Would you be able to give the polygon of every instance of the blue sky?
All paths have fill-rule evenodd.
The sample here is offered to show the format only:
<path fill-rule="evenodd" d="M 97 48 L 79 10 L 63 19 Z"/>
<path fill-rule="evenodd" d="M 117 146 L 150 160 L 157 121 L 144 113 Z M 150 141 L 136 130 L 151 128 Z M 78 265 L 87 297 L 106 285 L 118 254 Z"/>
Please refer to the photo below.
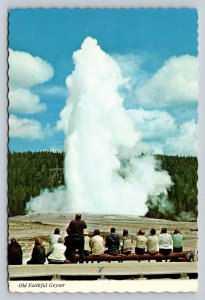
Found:
<path fill-rule="evenodd" d="M 117 60 L 122 70 L 123 75 L 130 78 L 130 87 L 121 91 L 124 98 L 124 106 L 129 112 L 137 128 L 144 132 L 143 141 L 151 146 L 153 152 L 170 154 L 197 155 L 197 135 L 196 130 L 197 112 L 197 12 L 193 9 L 16 9 L 9 11 L 9 18 L 10 78 L 10 137 L 9 146 L 10 150 L 18 151 L 63 150 L 64 136 L 63 132 L 56 130 L 56 124 L 59 119 L 59 115 L 64 106 L 68 94 L 65 83 L 66 77 L 73 71 L 72 53 L 80 48 L 84 39 L 88 36 L 95 38 L 102 49 Z M 39 70 L 43 69 L 43 74 Z"/>

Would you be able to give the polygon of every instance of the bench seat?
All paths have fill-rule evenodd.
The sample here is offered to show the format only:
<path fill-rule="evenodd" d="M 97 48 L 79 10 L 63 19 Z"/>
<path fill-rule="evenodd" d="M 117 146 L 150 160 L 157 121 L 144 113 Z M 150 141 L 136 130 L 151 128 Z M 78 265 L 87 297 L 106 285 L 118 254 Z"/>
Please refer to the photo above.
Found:
<path fill-rule="evenodd" d="M 159 253 L 158 253 L 154 255 L 146 253 L 142 255 L 140 255 L 132 253 L 127 255 L 123 254 L 113 255 L 106 254 L 98 255 L 90 255 L 85 257 L 85 262 L 92 262 L 96 261 L 98 262 L 109 261 L 107 262 L 114 261 L 120 261 L 118 262 L 127 261 L 148 261 L 152 260 L 159 261 L 165 260 L 166 261 L 189 261 L 189 254 L 193 251 L 181 251 L 183 252 L 175 253 L 173 252 L 168 255 L 163 255 Z M 79 255 L 76 255 L 77 260 L 79 261 Z"/>

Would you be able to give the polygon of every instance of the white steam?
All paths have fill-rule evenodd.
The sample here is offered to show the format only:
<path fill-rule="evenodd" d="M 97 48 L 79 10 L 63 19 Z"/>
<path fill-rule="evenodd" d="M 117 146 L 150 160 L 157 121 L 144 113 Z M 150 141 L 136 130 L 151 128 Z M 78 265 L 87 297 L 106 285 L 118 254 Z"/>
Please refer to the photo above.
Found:
<path fill-rule="evenodd" d="M 148 210 L 146 202 L 151 197 L 154 206 L 156 202 L 160 210 L 164 211 L 168 205 L 166 198 L 167 190 L 171 184 L 171 180 L 166 171 L 162 171 L 157 161 L 152 156 L 142 155 L 143 147 L 141 141 L 141 132 L 136 131 L 133 123 L 123 105 L 123 101 L 118 90 L 126 81 L 122 76 L 121 71 L 116 61 L 99 47 L 96 40 L 89 37 L 83 43 L 80 50 L 76 51 L 73 56 L 75 67 L 74 71 L 66 80 L 69 91 L 69 96 L 65 107 L 61 113 L 61 120 L 58 125 L 65 132 L 65 162 L 64 171 L 66 187 L 64 189 L 56 190 L 52 193 L 45 191 L 39 197 L 32 199 L 27 206 L 28 211 L 41 212 L 50 211 L 77 211 L 100 214 L 117 214 L 144 215 Z"/>

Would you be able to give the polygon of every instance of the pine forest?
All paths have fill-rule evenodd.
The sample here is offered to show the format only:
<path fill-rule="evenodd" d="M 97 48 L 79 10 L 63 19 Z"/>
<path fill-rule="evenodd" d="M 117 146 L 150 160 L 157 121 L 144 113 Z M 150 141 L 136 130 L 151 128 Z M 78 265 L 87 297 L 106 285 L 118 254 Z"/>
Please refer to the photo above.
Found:
<path fill-rule="evenodd" d="M 44 151 L 42 152 L 8 152 L 8 216 L 23 215 L 27 212 L 25 211 L 26 203 L 31 199 L 29 198 L 39 195 L 41 190 L 47 189 L 51 191 L 57 187 L 64 184 L 63 167 L 64 169 L 64 152 L 59 152 Z M 156 155 L 156 159 L 161 161 L 161 168 L 167 171 L 171 177 L 173 184 L 168 193 L 168 199 L 173 205 L 174 209 L 172 212 L 166 213 L 159 212 L 158 207 L 150 207 L 146 216 L 154 218 L 162 218 L 174 220 L 193 221 L 197 219 L 197 175 L 198 163 L 196 157 L 169 156 L 161 155 Z"/>

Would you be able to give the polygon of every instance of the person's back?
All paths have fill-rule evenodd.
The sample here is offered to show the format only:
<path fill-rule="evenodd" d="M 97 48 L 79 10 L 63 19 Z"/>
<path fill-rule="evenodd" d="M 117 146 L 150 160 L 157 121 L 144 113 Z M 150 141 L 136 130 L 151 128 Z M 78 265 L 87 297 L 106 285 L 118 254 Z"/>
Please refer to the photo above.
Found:
<path fill-rule="evenodd" d="M 69 232 L 70 238 L 70 247 L 71 253 L 70 251 L 71 257 L 71 263 L 75 263 L 77 262 L 76 257 L 76 250 L 80 251 L 79 252 L 80 258 L 79 262 L 82 263 L 83 263 L 84 259 L 84 229 L 88 228 L 87 227 L 87 225 L 84 220 L 81 219 L 81 214 L 77 213 L 74 220 L 72 220 L 69 224 L 68 228 L 70 233 Z"/>
<path fill-rule="evenodd" d="M 59 237 L 61 237 L 60 233 L 60 229 L 58 228 L 57 228 L 53 231 L 55 232 L 51 234 L 49 238 L 49 242 L 50 246 L 51 246 L 56 243 L 58 242 Z"/>
<path fill-rule="evenodd" d="M 100 255 L 104 253 L 104 244 L 103 237 L 100 236 L 100 231 L 96 229 L 94 232 L 94 236 L 92 237 L 90 241 L 91 253 L 94 255 Z"/>
<path fill-rule="evenodd" d="M 50 249 L 48 250 L 47 255 L 47 256 L 49 263 L 64 263 L 64 262 L 66 259 L 65 255 L 66 247 L 64 244 L 64 241 L 62 237 L 61 236 L 58 240 L 58 242 L 52 245 Z"/>
<path fill-rule="evenodd" d="M 147 247 L 147 239 L 144 234 L 145 234 L 144 230 L 140 229 L 138 232 L 137 236 L 136 237 L 136 242 L 135 253 L 140 255 L 144 254 Z"/>
<path fill-rule="evenodd" d="M 127 229 L 124 229 L 123 231 L 123 235 L 121 239 L 120 238 L 121 253 L 124 254 L 130 254 L 132 250 L 132 241 L 131 237 L 130 237 Z"/>
<path fill-rule="evenodd" d="M 177 230 L 175 230 L 173 236 L 172 234 L 173 246 L 173 252 L 179 252 L 183 251 L 183 235 Z"/>
<path fill-rule="evenodd" d="M 136 235 L 136 247 L 141 249 L 145 249 L 146 247 L 147 240 L 146 236 L 142 235 L 138 235 L 137 237 Z"/>
<path fill-rule="evenodd" d="M 84 229 L 88 227 L 87 226 L 84 220 L 83 220 L 76 218 L 76 219 L 71 221 L 68 228 L 70 229 L 70 233 L 71 237 L 73 235 L 79 235 L 83 236 L 84 232 Z"/>
<path fill-rule="evenodd" d="M 115 228 L 111 228 L 110 232 L 111 232 L 106 238 L 106 245 L 105 245 L 108 249 L 108 253 L 113 254 L 111 253 L 115 254 L 119 253 L 119 248 L 120 244 L 118 236 L 115 233 Z"/>
<path fill-rule="evenodd" d="M 35 241 L 35 244 L 32 252 L 31 259 L 26 263 L 29 264 L 44 264 L 46 259 L 45 250 L 44 246 L 42 244 L 42 240 L 39 238 L 38 237 Z"/>
<path fill-rule="evenodd" d="M 22 256 L 23 254 L 22 249 L 20 245 L 16 240 L 15 238 L 12 238 L 10 244 L 8 246 L 8 264 L 11 265 L 21 265 L 22 263 Z"/>
<path fill-rule="evenodd" d="M 173 249 L 173 243 L 171 235 L 168 232 L 167 234 L 167 229 L 162 227 L 161 232 L 158 236 L 159 240 L 159 251 L 161 254 L 166 255 L 170 254 Z"/>
<path fill-rule="evenodd" d="M 42 246 L 34 246 L 32 256 L 33 263 L 38 264 L 44 264 L 45 262 L 45 250 L 44 246 L 40 245 Z"/>
<path fill-rule="evenodd" d="M 168 233 L 160 233 L 158 237 L 159 239 L 159 248 L 162 249 L 172 249 L 173 247 L 173 243 L 171 235 Z"/>
<path fill-rule="evenodd" d="M 151 229 L 150 231 L 150 235 L 147 238 L 147 252 L 151 254 L 154 254 L 159 252 L 159 242 L 157 234 L 156 236 L 156 231 L 155 229 Z"/>

